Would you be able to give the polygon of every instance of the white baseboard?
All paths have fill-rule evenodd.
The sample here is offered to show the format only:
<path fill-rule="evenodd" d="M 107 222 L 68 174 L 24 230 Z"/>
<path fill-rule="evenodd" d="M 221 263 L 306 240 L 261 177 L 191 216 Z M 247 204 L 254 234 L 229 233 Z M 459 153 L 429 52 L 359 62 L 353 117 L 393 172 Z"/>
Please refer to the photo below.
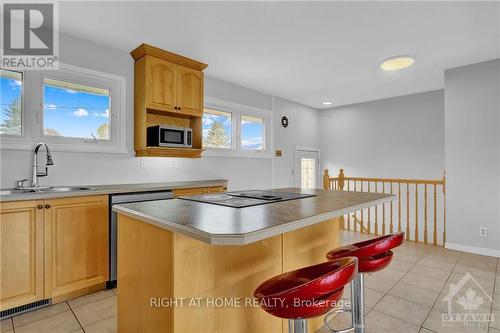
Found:
<path fill-rule="evenodd" d="M 469 246 L 460 244 L 446 242 L 445 244 L 445 248 L 453 250 L 457 250 L 459 251 L 477 254 L 488 256 L 499 257 L 500 259 L 500 250 L 496 250 L 478 247 Z"/>

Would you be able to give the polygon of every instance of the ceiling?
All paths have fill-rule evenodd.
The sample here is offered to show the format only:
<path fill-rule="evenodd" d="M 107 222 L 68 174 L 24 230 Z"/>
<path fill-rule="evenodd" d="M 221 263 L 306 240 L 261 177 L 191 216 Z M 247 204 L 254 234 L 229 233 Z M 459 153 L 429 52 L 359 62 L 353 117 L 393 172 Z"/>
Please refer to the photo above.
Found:
<path fill-rule="evenodd" d="M 233 2 L 60 2 L 60 31 L 128 52 L 143 42 L 208 63 L 207 75 L 317 108 L 324 108 L 322 101 L 333 101 L 333 106 L 343 105 L 444 88 L 444 69 L 500 58 L 500 2 Z M 416 62 L 412 67 L 398 72 L 384 72 L 379 69 L 380 62 L 389 57 L 402 54 L 414 56 Z"/>

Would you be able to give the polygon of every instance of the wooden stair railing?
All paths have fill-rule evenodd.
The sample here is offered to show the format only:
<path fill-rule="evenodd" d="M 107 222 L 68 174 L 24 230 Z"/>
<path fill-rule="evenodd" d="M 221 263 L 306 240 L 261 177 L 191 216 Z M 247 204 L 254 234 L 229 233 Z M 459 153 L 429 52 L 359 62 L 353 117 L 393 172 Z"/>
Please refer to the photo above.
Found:
<path fill-rule="evenodd" d="M 383 235 L 397 231 L 405 231 L 406 239 L 427 244 L 444 245 L 446 241 L 446 206 L 445 175 L 439 180 L 351 177 L 346 177 L 342 168 L 337 177 L 330 177 L 328 169 L 324 169 L 323 178 L 323 188 L 336 191 L 354 191 L 388 193 L 396 195 L 397 200 L 374 207 L 361 210 L 349 215 L 341 217 L 341 227 L 347 230 L 359 231 L 377 235 Z M 431 231 L 432 240 L 428 238 Z M 428 221 L 431 214 L 432 222 Z M 441 239 L 437 236 L 442 233 Z"/>

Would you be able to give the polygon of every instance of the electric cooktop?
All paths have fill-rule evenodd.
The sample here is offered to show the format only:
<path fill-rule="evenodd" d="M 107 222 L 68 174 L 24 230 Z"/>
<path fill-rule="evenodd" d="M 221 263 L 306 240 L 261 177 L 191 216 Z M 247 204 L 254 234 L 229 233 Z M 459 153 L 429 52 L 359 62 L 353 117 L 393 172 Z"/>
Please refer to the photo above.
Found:
<path fill-rule="evenodd" d="M 191 196 L 181 196 L 177 198 L 181 199 L 200 202 L 236 208 L 240 208 L 272 203 L 298 199 L 313 197 L 317 195 L 297 192 L 282 192 L 271 190 L 252 190 L 250 191 L 237 191 L 224 193 L 195 195 Z"/>

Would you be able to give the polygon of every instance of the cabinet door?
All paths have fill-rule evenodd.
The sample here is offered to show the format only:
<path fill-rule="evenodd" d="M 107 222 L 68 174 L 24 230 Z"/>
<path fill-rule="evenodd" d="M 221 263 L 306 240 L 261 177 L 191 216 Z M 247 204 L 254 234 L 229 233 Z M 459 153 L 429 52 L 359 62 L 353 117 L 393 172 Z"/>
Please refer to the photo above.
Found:
<path fill-rule="evenodd" d="M 203 110 L 203 73 L 199 71 L 179 65 L 178 68 L 178 77 L 177 106 L 180 107 L 179 113 L 196 116 L 202 116 Z"/>
<path fill-rule="evenodd" d="M 187 188 L 185 189 L 176 189 L 173 191 L 174 195 L 174 197 L 183 196 L 206 194 L 206 189 L 204 188 Z"/>
<path fill-rule="evenodd" d="M 43 201 L 23 201 L 21 202 L 12 202 L 0 203 L 0 272 L 1 276 L 0 289 L 0 311 L 44 299 L 43 272 Z"/>
<path fill-rule="evenodd" d="M 56 199 L 44 201 L 45 245 L 45 293 L 50 297 L 56 297 L 101 284 L 108 280 L 109 273 L 108 260 L 108 237 L 109 233 L 108 224 L 108 196 L 91 196 Z"/>
<path fill-rule="evenodd" d="M 174 108 L 176 102 L 177 88 L 176 80 L 177 78 L 177 65 L 173 63 L 160 59 L 152 57 L 147 57 L 146 62 L 147 73 L 146 78 L 147 85 L 146 89 L 147 93 L 147 97 L 146 107 L 154 109 L 175 112 Z"/>

